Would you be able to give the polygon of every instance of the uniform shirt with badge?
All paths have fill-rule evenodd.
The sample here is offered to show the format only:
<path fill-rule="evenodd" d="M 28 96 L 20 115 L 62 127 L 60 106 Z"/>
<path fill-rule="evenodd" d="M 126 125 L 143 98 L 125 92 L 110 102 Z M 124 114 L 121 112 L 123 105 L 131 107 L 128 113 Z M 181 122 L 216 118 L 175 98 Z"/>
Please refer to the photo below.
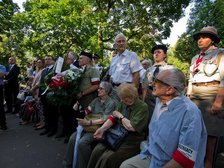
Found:
<path fill-rule="evenodd" d="M 79 88 L 80 91 L 83 91 L 89 88 L 90 86 L 91 88 L 91 85 L 99 84 L 100 82 L 100 76 L 98 70 L 93 66 L 88 65 L 84 68 L 84 72 Z"/>
<path fill-rule="evenodd" d="M 192 58 L 192 60 L 190 68 L 190 77 L 189 82 L 194 83 L 208 82 L 215 81 L 220 81 L 220 86 L 224 87 L 224 54 L 221 55 L 221 58 L 219 64 L 218 61 L 218 56 L 220 52 L 224 53 L 224 51 L 221 49 L 210 47 L 205 53 L 196 71 L 194 71 L 194 67 L 198 58 L 201 55 L 199 54 L 197 55 Z"/>
<path fill-rule="evenodd" d="M 173 69 L 174 67 L 173 65 L 169 65 L 165 62 L 163 62 L 159 64 L 155 64 L 147 69 L 145 73 L 145 76 L 142 83 L 142 87 L 145 89 L 146 89 L 150 86 L 152 86 L 153 82 L 153 81 L 158 73 L 159 72 L 160 72 L 167 69 Z M 159 70 L 155 76 L 155 73 L 156 69 Z"/>

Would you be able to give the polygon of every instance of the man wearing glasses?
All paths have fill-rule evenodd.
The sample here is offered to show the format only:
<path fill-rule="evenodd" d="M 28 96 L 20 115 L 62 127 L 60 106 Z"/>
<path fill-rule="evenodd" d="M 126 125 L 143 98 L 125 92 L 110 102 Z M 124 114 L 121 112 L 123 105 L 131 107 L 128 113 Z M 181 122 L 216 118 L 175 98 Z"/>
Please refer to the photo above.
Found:
<path fill-rule="evenodd" d="M 147 143 L 139 155 L 137 155 L 123 162 L 120 168 L 154 168 L 158 167 L 169 168 L 167 167 L 178 168 L 184 167 L 191 168 L 200 168 L 204 167 L 204 160 L 207 137 L 206 129 L 200 111 L 193 102 L 183 95 L 185 88 L 185 81 L 184 74 L 180 70 L 174 69 L 168 69 L 160 72 L 154 81 L 152 94 L 157 97 L 156 100 L 156 104 L 151 121 L 149 125 L 149 137 Z"/>

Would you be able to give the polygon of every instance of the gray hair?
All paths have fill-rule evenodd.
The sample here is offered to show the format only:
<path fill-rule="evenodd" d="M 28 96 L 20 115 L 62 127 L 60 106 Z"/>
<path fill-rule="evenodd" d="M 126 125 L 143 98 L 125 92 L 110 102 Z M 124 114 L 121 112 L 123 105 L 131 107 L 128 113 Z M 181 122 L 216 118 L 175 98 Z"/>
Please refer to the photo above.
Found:
<path fill-rule="evenodd" d="M 138 94 L 137 88 L 132 84 L 128 83 L 122 83 L 122 84 L 118 86 L 117 91 L 117 93 L 119 97 L 119 98 L 123 99 L 121 98 L 132 98 L 136 99 L 139 95 Z"/>
<path fill-rule="evenodd" d="M 150 59 L 144 59 L 142 62 L 142 64 L 146 64 L 145 63 L 149 65 L 150 66 L 152 66 L 152 60 Z"/>
<path fill-rule="evenodd" d="M 114 41 L 116 45 L 116 43 L 117 39 L 121 38 L 125 38 L 123 39 L 127 40 L 123 33 L 119 33 L 118 36 L 117 34 Z"/>
<path fill-rule="evenodd" d="M 75 52 L 70 51 L 67 56 L 69 58 L 73 60 L 77 59 L 77 54 L 73 53 Z"/>
<path fill-rule="evenodd" d="M 111 93 L 113 88 L 111 83 L 104 81 L 103 80 L 100 84 L 108 95 Z"/>
<path fill-rule="evenodd" d="M 161 71 L 158 75 L 157 78 L 163 82 L 175 88 L 177 92 L 176 93 L 177 96 L 182 95 L 184 94 L 185 90 L 185 77 L 182 71 L 179 70 L 175 68 L 173 69 L 169 69 Z"/>

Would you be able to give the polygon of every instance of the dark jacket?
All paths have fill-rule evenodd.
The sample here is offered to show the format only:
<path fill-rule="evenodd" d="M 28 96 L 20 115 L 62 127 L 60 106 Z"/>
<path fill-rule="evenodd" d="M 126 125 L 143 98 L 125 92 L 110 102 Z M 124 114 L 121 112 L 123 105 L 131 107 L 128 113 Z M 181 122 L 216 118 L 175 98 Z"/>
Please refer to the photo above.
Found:
<path fill-rule="evenodd" d="M 19 67 L 15 64 L 11 69 L 10 68 L 8 72 L 5 76 L 5 80 L 9 81 L 8 82 L 8 85 L 15 86 L 13 85 L 18 85 L 19 82 L 18 77 L 20 73 L 20 67 Z"/>

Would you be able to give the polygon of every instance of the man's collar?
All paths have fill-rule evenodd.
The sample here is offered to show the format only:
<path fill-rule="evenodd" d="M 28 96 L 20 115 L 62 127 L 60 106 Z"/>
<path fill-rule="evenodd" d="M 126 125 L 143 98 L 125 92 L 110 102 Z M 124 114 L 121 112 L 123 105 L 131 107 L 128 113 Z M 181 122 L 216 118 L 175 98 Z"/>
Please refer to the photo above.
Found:
<path fill-rule="evenodd" d="M 153 66 L 155 67 L 159 65 L 162 66 L 168 64 L 164 61 L 161 62 L 157 63 L 154 63 Z"/>
<path fill-rule="evenodd" d="M 167 102 L 166 103 L 168 107 L 168 109 L 173 110 L 178 104 L 183 103 L 183 96 L 178 96 L 174 98 Z"/>
<path fill-rule="evenodd" d="M 50 69 L 54 66 L 52 65 L 47 66 L 46 68 Z"/>
<path fill-rule="evenodd" d="M 126 56 L 127 55 L 127 51 L 128 51 L 126 48 L 124 52 L 120 54 L 118 52 L 118 56 Z"/>

